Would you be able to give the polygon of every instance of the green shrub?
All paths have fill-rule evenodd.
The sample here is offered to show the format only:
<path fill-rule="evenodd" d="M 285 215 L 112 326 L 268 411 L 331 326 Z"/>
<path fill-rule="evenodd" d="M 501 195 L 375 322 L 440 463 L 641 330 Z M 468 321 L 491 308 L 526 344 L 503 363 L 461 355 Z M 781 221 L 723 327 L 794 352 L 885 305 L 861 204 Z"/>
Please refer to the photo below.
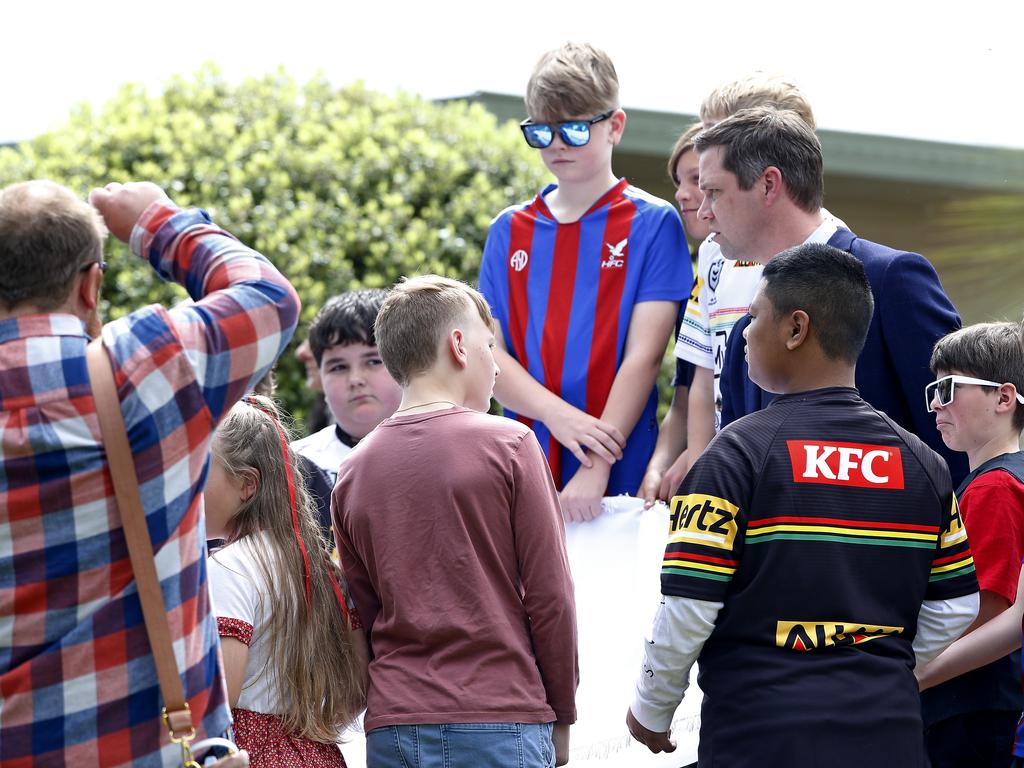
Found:
<path fill-rule="evenodd" d="M 16 147 L 0 150 L 0 186 L 30 178 L 51 178 L 81 193 L 111 181 L 154 180 L 180 205 L 206 207 L 214 221 L 269 258 L 292 281 L 303 301 L 303 322 L 308 322 L 327 297 L 352 288 L 388 286 L 401 275 L 434 272 L 475 282 L 488 226 L 493 216 L 509 204 L 532 196 L 545 179 L 538 153 L 527 148 L 514 124 L 500 125 L 482 106 L 456 102 L 438 104 L 407 94 L 387 95 L 367 90 L 361 83 L 338 89 L 319 76 L 302 86 L 282 72 L 232 85 L 213 66 L 206 66 L 191 78 L 173 78 L 161 94 L 150 95 L 137 85 L 126 85 L 103 108 L 76 107 L 65 127 Z M 161 283 L 148 266 L 128 257 L 126 246 L 110 240 L 105 295 L 107 317 L 115 318 L 146 303 L 172 304 L 186 296 L 177 286 Z M 309 401 L 298 362 L 286 352 L 277 369 L 278 395 L 298 418 L 303 417 Z"/>

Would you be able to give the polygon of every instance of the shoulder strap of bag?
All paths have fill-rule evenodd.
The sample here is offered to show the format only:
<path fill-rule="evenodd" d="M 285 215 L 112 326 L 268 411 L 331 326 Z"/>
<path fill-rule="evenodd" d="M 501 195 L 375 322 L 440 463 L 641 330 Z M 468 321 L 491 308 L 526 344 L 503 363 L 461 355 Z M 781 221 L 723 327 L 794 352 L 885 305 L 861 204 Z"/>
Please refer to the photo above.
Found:
<path fill-rule="evenodd" d="M 107 459 L 148 636 L 164 703 L 163 718 L 172 742 L 182 744 L 184 749 L 195 735 L 191 714 L 185 699 L 173 649 L 162 592 L 156 570 L 153 549 L 141 501 L 133 454 L 130 448 L 110 360 L 101 338 L 96 338 L 87 345 L 86 359 Z"/>

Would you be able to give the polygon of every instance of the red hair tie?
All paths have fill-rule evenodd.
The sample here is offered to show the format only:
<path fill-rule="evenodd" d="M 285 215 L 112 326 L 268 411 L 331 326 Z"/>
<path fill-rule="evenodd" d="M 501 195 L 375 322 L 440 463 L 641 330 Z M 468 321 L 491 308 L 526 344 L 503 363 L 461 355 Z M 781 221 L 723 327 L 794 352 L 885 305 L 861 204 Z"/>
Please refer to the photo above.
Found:
<path fill-rule="evenodd" d="M 300 532 L 297 509 L 294 479 L 291 462 L 289 458 L 289 446 L 285 432 L 276 417 L 253 398 L 247 395 L 241 399 L 247 404 L 268 416 L 278 432 L 287 478 L 293 531 L 303 559 L 305 578 L 305 586 L 307 607 L 311 609 L 311 573 L 308 553 Z M 347 626 L 351 627 L 350 615 L 345 597 L 332 569 L 330 573 L 331 584 L 342 611 Z"/>

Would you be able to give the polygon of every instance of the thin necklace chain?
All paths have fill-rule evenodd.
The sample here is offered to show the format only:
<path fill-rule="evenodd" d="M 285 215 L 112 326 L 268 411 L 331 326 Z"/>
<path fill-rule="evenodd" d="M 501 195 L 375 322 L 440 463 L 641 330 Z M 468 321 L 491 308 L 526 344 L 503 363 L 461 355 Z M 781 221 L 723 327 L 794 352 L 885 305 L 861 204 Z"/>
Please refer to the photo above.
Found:
<path fill-rule="evenodd" d="M 395 410 L 394 413 L 401 413 L 401 412 L 436 404 L 447 404 L 453 407 L 458 407 L 456 403 L 446 400 L 438 400 L 414 405 L 404 408 Z"/>

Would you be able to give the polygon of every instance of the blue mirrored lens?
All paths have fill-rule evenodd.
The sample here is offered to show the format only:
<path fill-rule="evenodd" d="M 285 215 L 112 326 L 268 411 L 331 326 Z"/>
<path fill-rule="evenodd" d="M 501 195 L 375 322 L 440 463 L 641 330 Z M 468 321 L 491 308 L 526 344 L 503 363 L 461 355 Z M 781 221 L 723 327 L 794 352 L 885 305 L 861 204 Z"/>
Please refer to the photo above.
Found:
<path fill-rule="evenodd" d="M 535 148 L 545 148 L 550 145 L 553 139 L 553 132 L 551 126 L 547 124 L 537 124 L 524 126 L 524 134 L 529 145 Z"/>
<path fill-rule="evenodd" d="M 589 140 L 589 123 L 580 121 L 578 122 L 568 122 L 560 124 L 560 134 L 564 142 L 569 145 L 575 147 L 585 146 Z"/>

